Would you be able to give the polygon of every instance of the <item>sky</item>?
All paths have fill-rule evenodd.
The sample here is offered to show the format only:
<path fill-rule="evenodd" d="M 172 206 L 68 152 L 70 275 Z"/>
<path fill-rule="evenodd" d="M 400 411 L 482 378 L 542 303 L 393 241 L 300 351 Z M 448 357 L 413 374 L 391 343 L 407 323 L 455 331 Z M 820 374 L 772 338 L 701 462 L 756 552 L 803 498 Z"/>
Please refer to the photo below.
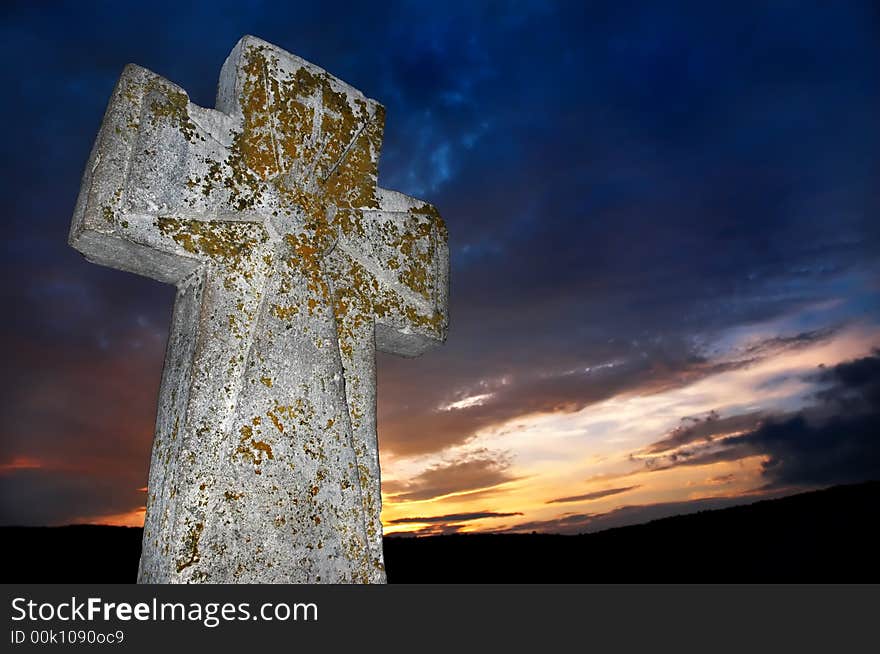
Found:
<path fill-rule="evenodd" d="M 529 531 L 579 533 L 880 477 L 880 13 L 875 3 L 701 2 L 394 2 L 334 3 L 258 2 L 128 3 L 118 2 L 5 2 L 1 10 L 3 172 L 2 343 L 6 372 L 0 379 L 0 524 L 141 524 L 158 389 L 175 290 L 171 286 L 88 263 L 66 243 L 83 168 L 114 84 L 129 61 L 150 69 L 186 88 L 194 104 L 212 107 L 220 65 L 242 34 L 254 34 L 315 63 L 386 105 L 387 119 L 379 183 L 436 204 L 449 228 L 451 268 L 450 327 L 447 344 L 417 359 L 378 356 L 378 418 L 386 534 Z"/>

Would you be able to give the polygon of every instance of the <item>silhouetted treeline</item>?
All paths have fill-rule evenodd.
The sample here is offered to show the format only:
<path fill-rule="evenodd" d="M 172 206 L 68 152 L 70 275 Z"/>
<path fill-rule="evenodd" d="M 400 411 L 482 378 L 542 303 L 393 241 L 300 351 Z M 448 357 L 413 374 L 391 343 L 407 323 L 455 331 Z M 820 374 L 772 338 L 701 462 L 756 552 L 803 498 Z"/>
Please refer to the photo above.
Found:
<path fill-rule="evenodd" d="M 580 536 L 536 534 L 484 534 L 385 539 L 386 564 L 390 583 L 503 583 L 806 582 L 880 582 L 876 527 L 880 513 L 880 481 L 863 484 L 837 487 L 748 505 L 677 517 Z M 72 526 L 51 528 L 1 527 L 0 532 L 6 554 L 2 582 L 135 582 L 142 529 L 93 526 Z"/>

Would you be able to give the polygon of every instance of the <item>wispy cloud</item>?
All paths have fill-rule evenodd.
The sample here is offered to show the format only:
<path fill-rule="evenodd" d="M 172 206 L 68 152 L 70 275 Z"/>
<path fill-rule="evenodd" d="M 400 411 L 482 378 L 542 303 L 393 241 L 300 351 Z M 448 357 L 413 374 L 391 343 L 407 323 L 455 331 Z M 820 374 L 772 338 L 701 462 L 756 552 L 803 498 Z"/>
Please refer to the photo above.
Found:
<path fill-rule="evenodd" d="M 638 484 L 631 486 L 614 488 L 591 492 L 580 495 L 559 498 L 546 501 L 548 504 L 561 503 L 572 503 L 590 501 L 625 493 L 640 487 Z"/>
<path fill-rule="evenodd" d="M 411 479 L 403 481 L 389 481 L 384 484 L 383 490 L 394 503 L 428 500 L 452 494 L 469 493 L 495 487 L 518 479 L 509 472 L 510 462 L 507 455 L 482 450 L 454 460 L 430 467 Z"/>
<path fill-rule="evenodd" d="M 435 516 L 420 516 L 400 518 L 391 521 L 391 524 L 406 524 L 410 523 L 427 524 L 447 524 L 458 523 L 489 518 L 494 518 L 509 517 L 523 514 L 520 512 L 500 513 L 498 512 L 484 511 L 480 512 L 441 515 Z"/>

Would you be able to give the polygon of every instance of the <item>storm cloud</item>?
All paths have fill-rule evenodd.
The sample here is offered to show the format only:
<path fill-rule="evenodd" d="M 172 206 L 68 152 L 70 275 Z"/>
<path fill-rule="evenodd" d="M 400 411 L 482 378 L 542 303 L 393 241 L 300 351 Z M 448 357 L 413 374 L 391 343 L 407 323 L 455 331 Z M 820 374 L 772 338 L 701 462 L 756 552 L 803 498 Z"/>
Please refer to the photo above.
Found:
<path fill-rule="evenodd" d="M 733 461 L 754 456 L 765 457 L 761 469 L 767 488 L 832 485 L 880 478 L 880 351 L 872 355 L 824 368 L 808 378 L 822 386 L 814 395 L 814 403 L 793 414 L 763 418 L 760 425 L 737 435 L 714 441 L 702 435 L 698 438 L 682 438 L 676 433 L 649 446 L 647 452 L 665 452 L 685 442 L 688 446 L 646 461 L 650 470 L 663 470 L 680 466 L 691 466 L 722 461 Z M 715 416 L 696 423 L 706 434 L 719 433 L 718 425 L 724 425 L 723 431 L 741 427 L 755 421 L 753 413 L 721 419 Z"/>

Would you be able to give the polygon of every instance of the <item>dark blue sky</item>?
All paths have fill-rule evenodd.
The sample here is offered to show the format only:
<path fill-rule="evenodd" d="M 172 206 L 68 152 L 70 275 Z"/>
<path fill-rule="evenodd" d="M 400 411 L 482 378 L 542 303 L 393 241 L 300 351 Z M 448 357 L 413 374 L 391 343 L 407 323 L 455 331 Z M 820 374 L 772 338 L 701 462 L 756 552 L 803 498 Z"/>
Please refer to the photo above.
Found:
<path fill-rule="evenodd" d="M 827 366 L 866 356 L 879 343 L 880 13 L 874 3 L 654 2 L 281 3 L 280 2 L 6 2 L 2 11 L 2 178 L 6 227 L 0 288 L 7 311 L 2 326 L 7 371 L 0 390 L 0 521 L 46 523 L 124 513 L 142 504 L 156 395 L 174 289 L 87 263 L 65 243 L 82 171 L 115 81 L 128 61 L 147 67 L 187 89 L 194 104 L 212 107 L 219 67 L 239 37 L 252 33 L 321 66 L 387 106 L 387 128 L 380 168 L 380 185 L 428 199 L 440 209 L 449 227 L 452 258 L 451 329 L 446 346 L 416 361 L 380 358 L 380 434 L 384 455 L 411 479 L 392 474 L 391 488 L 428 497 L 510 483 L 533 474 L 530 455 L 513 444 L 489 447 L 478 435 L 531 415 L 574 416 L 606 400 L 679 388 L 737 366 L 743 369 L 789 348 L 862 338 Z M 842 426 L 811 452 L 754 445 L 768 457 L 827 457 L 843 443 L 856 454 L 841 457 L 833 473 L 802 481 L 819 485 L 879 476 L 875 439 L 847 440 Z M 784 421 L 823 402 L 802 392 L 759 409 Z M 770 467 L 761 472 L 768 487 L 801 482 Z M 480 509 L 513 512 L 511 502 L 486 503 Z M 639 499 L 640 506 L 674 499 L 660 494 Z M 484 395 L 457 411 L 436 408 Z M 409 513 L 461 513 L 423 506 Z M 877 415 L 869 401 L 858 414 Z"/>

